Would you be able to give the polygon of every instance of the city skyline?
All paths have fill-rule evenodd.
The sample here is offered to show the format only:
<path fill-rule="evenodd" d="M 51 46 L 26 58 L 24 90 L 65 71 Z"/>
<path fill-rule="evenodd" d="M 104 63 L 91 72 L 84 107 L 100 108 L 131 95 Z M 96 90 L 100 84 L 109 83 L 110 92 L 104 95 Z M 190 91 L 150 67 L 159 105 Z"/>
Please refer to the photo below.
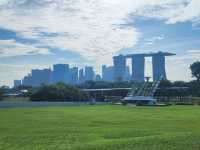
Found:
<path fill-rule="evenodd" d="M 54 64 L 52 68 L 54 69 L 32 69 L 30 73 L 29 73 L 21 79 L 15 80 L 14 81 L 14 87 L 16 87 L 22 85 L 28 86 L 37 87 L 41 86 L 42 84 L 46 84 L 46 85 L 59 83 L 59 82 L 72 85 L 77 85 L 82 83 L 86 81 L 90 81 L 95 80 L 96 75 L 94 71 L 93 72 L 93 67 L 87 66 L 85 66 L 84 70 L 81 68 L 76 67 L 72 67 L 68 64 Z M 81 74 L 80 71 L 83 71 Z"/>
<path fill-rule="evenodd" d="M 102 81 L 113 82 L 132 81 L 138 83 L 143 83 L 148 77 L 148 80 L 156 82 L 163 79 L 166 80 L 168 76 L 166 72 L 166 63 L 165 59 L 169 56 L 175 56 L 176 54 L 165 52 L 158 51 L 160 52 L 154 53 L 131 54 L 125 55 L 119 55 L 113 57 L 113 66 L 102 65 L 101 74 L 95 73 L 93 66 L 85 66 L 84 68 L 72 67 L 68 64 L 54 64 L 52 69 L 32 69 L 30 73 L 19 80 L 14 80 L 14 87 L 17 87 L 21 85 L 36 87 L 40 86 L 43 84 L 55 84 L 61 82 L 67 84 L 74 85 L 78 85 L 88 81 Z M 152 75 L 147 77 L 145 74 L 146 66 L 145 61 L 147 57 L 152 57 Z M 127 63 L 127 59 L 131 59 L 131 64 L 130 67 Z"/>
<path fill-rule="evenodd" d="M 122 75 L 122 80 L 115 79 L 114 72 L 115 68 L 119 67 L 117 66 L 109 66 L 103 65 L 102 68 L 102 74 L 99 74 L 95 72 L 92 66 L 85 66 L 84 68 L 72 67 L 68 64 L 54 64 L 52 68 L 46 69 L 48 68 L 42 69 L 32 69 L 31 72 L 26 75 L 21 79 L 15 79 L 13 82 L 13 87 L 17 87 L 22 85 L 27 86 L 38 87 L 44 84 L 46 85 L 59 83 L 59 82 L 71 85 L 78 85 L 88 81 L 105 81 L 110 82 L 129 81 L 133 81 L 132 76 L 130 72 L 130 68 L 129 66 L 125 66 L 125 71 Z"/>
<path fill-rule="evenodd" d="M 92 66 L 85 66 L 84 68 L 72 67 L 68 64 L 54 64 L 52 68 L 46 69 L 48 68 L 42 69 L 32 69 L 31 72 L 26 75 L 21 79 L 17 79 L 13 80 L 13 87 L 17 87 L 22 85 L 29 86 L 37 87 L 42 85 L 43 84 L 55 84 L 61 82 L 66 84 L 75 85 L 81 84 L 87 81 L 102 81 L 115 82 L 114 78 L 113 73 L 114 75 L 114 71 L 113 69 L 109 71 L 109 72 L 105 70 L 107 68 L 116 68 L 113 66 L 109 66 L 103 65 L 102 67 L 102 73 L 101 75 L 95 72 Z M 123 80 L 126 81 L 130 81 L 131 79 L 131 75 L 129 71 L 122 76 L 130 77 Z M 129 70 L 128 66 L 125 67 Z"/>
<path fill-rule="evenodd" d="M 102 65 L 113 66 L 112 57 L 121 54 L 123 55 L 135 53 L 145 53 L 163 51 L 178 54 L 172 58 L 166 58 L 168 79 L 173 81 L 178 80 L 188 81 L 192 79 L 189 67 L 194 61 L 200 60 L 200 1 L 196 0 L 151 0 L 153 1 L 145 0 L 138 1 L 136 0 L 111 0 L 107 1 L 97 0 L 84 0 L 80 1 L 76 0 L 72 1 L 66 0 L 4 0 L 0 2 L 0 86 L 5 85 L 12 86 L 15 79 L 20 79 L 29 73 L 33 69 L 39 69 L 48 68 L 54 64 L 68 64 L 73 67 L 83 68 L 85 66 L 93 66 L 95 71 L 100 74 Z M 144 75 L 151 75 L 152 71 L 151 58 L 145 61 L 147 70 Z"/>

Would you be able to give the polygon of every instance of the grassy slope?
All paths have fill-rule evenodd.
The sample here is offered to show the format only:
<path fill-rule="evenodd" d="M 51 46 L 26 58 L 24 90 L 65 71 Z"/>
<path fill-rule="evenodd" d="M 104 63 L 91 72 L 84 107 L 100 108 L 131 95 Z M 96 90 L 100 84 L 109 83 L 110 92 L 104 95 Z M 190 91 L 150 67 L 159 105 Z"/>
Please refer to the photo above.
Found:
<path fill-rule="evenodd" d="M 83 106 L 79 107 L 62 107 L 22 109 L 0 109 L 0 150 L 72 150 L 122 150 L 200 150 L 200 107 L 194 106 L 183 106 L 160 108 L 140 107 L 110 106 Z"/>

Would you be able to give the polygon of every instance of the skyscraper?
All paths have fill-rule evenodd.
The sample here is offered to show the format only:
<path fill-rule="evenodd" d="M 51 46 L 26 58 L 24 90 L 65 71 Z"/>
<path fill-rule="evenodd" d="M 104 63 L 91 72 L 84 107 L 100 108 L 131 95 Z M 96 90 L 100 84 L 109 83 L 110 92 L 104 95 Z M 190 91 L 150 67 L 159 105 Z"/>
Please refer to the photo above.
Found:
<path fill-rule="evenodd" d="M 16 87 L 21 86 L 22 82 L 21 80 L 14 80 L 14 87 Z"/>
<path fill-rule="evenodd" d="M 52 81 L 50 82 L 55 83 L 61 82 L 66 83 L 70 82 L 69 81 L 69 65 L 67 64 L 57 64 L 53 66 L 53 70 L 51 79 Z"/>
<path fill-rule="evenodd" d="M 22 85 L 28 86 L 32 86 L 32 81 L 31 74 L 28 74 L 28 75 L 24 77 L 22 81 Z"/>
<path fill-rule="evenodd" d="M 114 71 L 114 80 L 117 81 L 123 81 L 125 80 L 124 76 L 125 78 L 126 68 L 126 57 L 122 55 L 117 56 L 113 57 Z"/>
<path fill-rule="evenodd" d="M 165 55 L 162 53 L 158 53 L 154 55 L 153 55 L 152 59 L 153 69 L 153 79 L 154 81 L 158 80 L 162 79 L 161 78 L 165 80 L 166 78 L 165 63 Z"/>
<path fill-rule="evenodd" d="M 108 66 L 104 65 L 102 67 L 102 79 L 103 81 L 107 81 L 112 82 L 114 79 L 114 70 L 112 66 L 106 67 Z"/>
<path fill-rule="evenodd" d="M 79 84 L 83 83 L 85 81 L 84 76 L 84 71 L 85 70 L 81 69 L 79 71 Z"/>
<path fill-rule="evenodd" d="M 95 74 L 93 70 L 93 67 L 87 66 L 85 68 L 85 81 L 90 81 L 94 80 Z"/>
<path fill-rule="evenodd" d="M 69 73 L 70 77 L 68 78 L 70 78 L 69 83 L 73 85 L 78 84 L 78 67 L 72 67 L 74 68 L 70 68 L 70 75 Z"/>
<path fill-rule="evenodd" d="M 37 69 L 33 69 L 31 72 L 31 86 L 32 86 L 36 87 L 41 85 L 42 84 L 48 84 L 50 83 L 51 71 L 50 69 L 45 69 L 41 70 Z"/>
<path fill-rule="evenodd" d="M 134 55 L 132 58 L 132 75 L 133 81 L 138 82 L 144 82 L 144 81 L 145 71 L 144 73 L 145 67 L 144 69 L 145 65 L 145 59 L 143 54 L 141 55 Z"/>

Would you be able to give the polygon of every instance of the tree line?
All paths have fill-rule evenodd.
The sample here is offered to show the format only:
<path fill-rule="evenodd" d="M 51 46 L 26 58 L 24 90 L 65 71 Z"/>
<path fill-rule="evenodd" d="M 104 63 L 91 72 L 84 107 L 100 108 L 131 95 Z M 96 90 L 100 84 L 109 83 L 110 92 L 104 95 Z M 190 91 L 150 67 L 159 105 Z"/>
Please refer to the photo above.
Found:
<path fill-rule="evenodd" d="M 38 88 L 34 88 L 29 92 L 30 100 L 33 101 L 85 101 L 87 99 L 87 95 L 83 92 L 77 88 L 73 86 L 67 85 L 63 83 L 56 83 L 58 84 L 50 85 L 42 85 L 42 86 Z"/>

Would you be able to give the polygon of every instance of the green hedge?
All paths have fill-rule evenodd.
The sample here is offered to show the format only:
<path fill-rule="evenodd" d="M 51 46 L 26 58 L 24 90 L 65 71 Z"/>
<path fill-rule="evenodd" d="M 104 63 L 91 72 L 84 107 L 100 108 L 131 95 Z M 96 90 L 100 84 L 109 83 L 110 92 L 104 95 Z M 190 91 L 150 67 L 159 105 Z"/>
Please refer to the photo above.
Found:
<path fill-rule="evenodd" d="M 44 85 L 39 88 L 33 89 L 30 93 L 30 100 L 33 101 L 83 101 L 87 99 L 87 97 L 85 93 L 79 90 L 79 89 L 72 86 L 67 85 L 62 83 L 57 83 L 59 84 L 51 85 Z"/>

